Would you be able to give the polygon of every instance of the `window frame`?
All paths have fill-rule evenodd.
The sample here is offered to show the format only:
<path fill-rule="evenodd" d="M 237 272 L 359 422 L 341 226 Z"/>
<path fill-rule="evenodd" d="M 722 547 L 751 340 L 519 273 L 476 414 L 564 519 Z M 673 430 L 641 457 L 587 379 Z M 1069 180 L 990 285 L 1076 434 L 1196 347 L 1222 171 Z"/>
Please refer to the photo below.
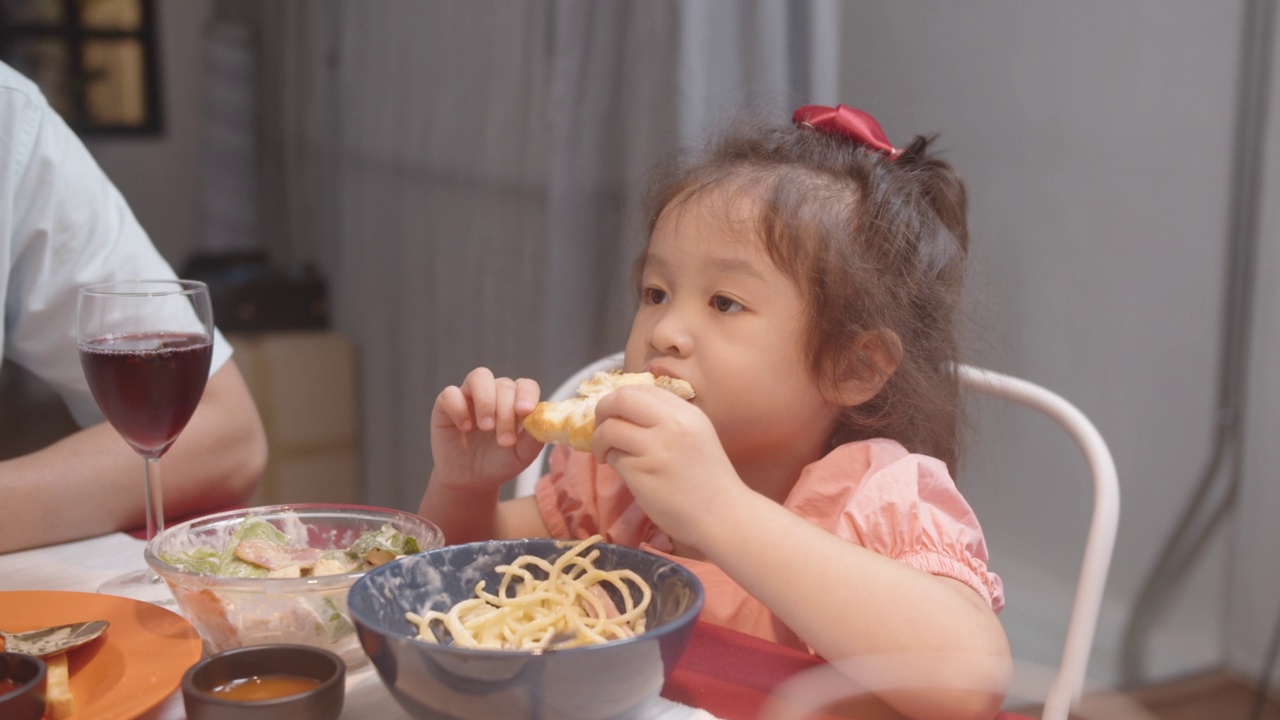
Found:
<path fill-rule="evenodd" d="M 81 0 L 43 0 L 50 5 L 61 5 L 61 22 L 48 24 L 10 21 L 6 16 L 6 9 L 0 0 L 0 59 L 22 72 L 22 63 L 15 61 L 13 45 L 27 40 L 54 39 L 66 44 L 68 56 L 68 77 L 61 78 L 70 88 L 70 116 L 62 115 L 72 129 L 82 136 L 145 135 L 158 135 L 163 133 L 160 74 L 156 38 L 155 4 L 153 0 L 130 0 L 138 6 L 139 23 L 136 29 L 95 28 L 84 25 L 80 12 Z M 87 100 L 88 88 L 93 81 L 84 61 L 86 44 L 102 40 L 133 40 L 140 46 L 142 56 L 140 84 L 143 90 L 144 118 L 135 124 L 96 121 L 88 112 Z M 41 87 L 47 96 L 53 89 Z M 31 78 L 39 84 L 41 78 Z"/>

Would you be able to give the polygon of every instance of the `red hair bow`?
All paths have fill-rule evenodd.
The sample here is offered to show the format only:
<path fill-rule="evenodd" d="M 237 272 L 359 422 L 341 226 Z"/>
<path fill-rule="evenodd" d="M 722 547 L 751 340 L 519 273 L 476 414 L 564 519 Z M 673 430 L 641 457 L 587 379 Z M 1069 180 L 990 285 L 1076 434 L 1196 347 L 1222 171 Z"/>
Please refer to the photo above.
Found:
<path fill-rule="evenodd" d="M 891 160 L 897 158 L 904 151 L 895 147 L 890 143 L 878 122 L 869 113 L 840 104 L 834 108 L 818 105 L 807 105 L 796 110 L 792 119 L 794 124 L 798 126 L 807 125 L 821 132 L 837 134 L 849 138 L 862 145 L 886 154 Z"/>

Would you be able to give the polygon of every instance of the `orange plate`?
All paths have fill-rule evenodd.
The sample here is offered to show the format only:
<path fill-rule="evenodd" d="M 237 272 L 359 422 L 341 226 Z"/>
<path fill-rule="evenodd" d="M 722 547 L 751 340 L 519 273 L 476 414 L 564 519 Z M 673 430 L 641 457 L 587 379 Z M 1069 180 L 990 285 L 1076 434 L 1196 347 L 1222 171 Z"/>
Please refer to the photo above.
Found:
<path fill-rule="evenodd" d="M 159 606 L 122 597 L 89 593 L 53 591 L 0 591 L 0 629 L 17 632 L 54 625 L 101 619 L 109 621 L 110 626 L 103 636 L 70 652 L 68 656 L 71 687 L 75 705 L 74 719 L 112 720 L 133 718 L 154 707 L 179 687 L 183 673 L 202 656 L 201 640 L 193 626 L 180 616 Z"/>

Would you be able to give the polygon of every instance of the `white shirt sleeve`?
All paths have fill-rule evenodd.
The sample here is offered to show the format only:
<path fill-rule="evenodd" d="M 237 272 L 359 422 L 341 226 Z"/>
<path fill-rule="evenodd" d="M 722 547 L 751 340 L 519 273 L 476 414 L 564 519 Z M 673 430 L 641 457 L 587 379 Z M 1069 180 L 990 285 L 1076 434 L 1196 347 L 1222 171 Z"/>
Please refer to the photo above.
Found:
<path fill-rule="evenodd" d="M 32 371 L 60 394 L 78 423 L 85 426 L 103 419 L 90 393 L 79 363 L 75 325 L 78 286 L 94 282 L 129 279 L 167 279 L 176 275 L 154 246 L 125 201 L 79 139 L 50 106 L 33 83 L 0 62 L 0 227 L 8 231 L 7 241 L 0 246 L 0 296 L 5 300 L 0 332 L 5 357 Z M 231 347 L 216 329 L 211 375 L 231 356 Z"/>

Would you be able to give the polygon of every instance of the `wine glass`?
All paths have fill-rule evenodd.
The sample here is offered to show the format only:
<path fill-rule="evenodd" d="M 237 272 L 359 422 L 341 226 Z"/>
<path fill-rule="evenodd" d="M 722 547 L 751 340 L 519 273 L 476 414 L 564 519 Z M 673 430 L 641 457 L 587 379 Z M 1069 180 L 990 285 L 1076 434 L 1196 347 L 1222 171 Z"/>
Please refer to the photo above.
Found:
<path fill-rule="evenodd" d="M 79 288 L 77 315 L 77 339 L 82 368 L 95 401 L 113 427 L 144 460 L 146 531 L 148 541 L 164 529 L 160 460 L 190 420 L 204 392 L 212 357 L 213 325 L 211 301 L 207 285 L 198 281 L 174 279 L 117 281 L 89 285 Z M 150 568 L 112 578 L 98 588 L 99 593 L 124 596 L 159 604 L 174 603 L 163 581 Z"/>

